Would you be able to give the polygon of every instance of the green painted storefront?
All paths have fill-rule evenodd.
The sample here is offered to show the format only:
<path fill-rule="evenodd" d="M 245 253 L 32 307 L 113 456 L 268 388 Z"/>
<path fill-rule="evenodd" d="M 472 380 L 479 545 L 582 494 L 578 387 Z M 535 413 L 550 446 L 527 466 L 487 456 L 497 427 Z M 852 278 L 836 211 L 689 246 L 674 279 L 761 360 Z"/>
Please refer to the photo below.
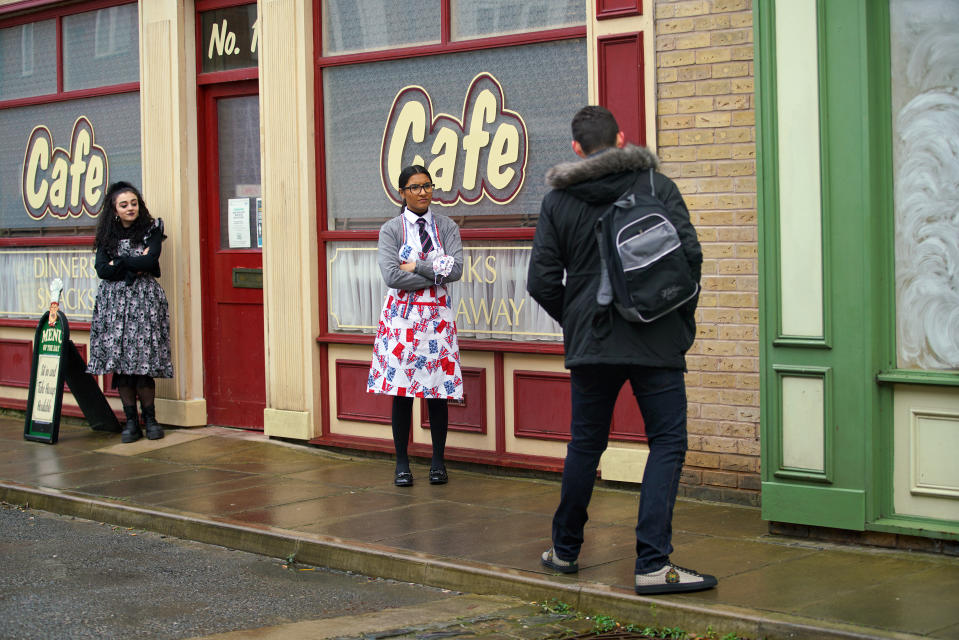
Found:
<path fill-rule="evenodd" d="M 936 366 L 914 364 L 903 354 L 896 328 L 923 324 L 910 314 L 929 313 L 924 306 L 897 304 L 897 241 L 903 242 L 905 224 L 897 219 L 895 183 L 908 184 L 896 171 L 895 152 L 904 166 L 910 156 L 896 149 L 897 87 L 932 96 L 959 93 L 947 83 L 939 89 L 934 69 L 903 82 L 890 36 L 901 16 L 915 10 L 918 0 L 779 0 L 754 3 L 756 44 L 758 185 L 760 254 L 762 503 L 764 518 L 772 521 L 864 531 L 880 531 L 949 539 L 959 539 L 959 463 L 959 368 L 949 341 L 959 333 L 959 310 L 925 323 L 935 335 L 925 340 L 941 344 Z M 947 245 L 953 229 L 959 238 L 959 212 L 951 211 L 937 228 Z M 950 305 L 959 284 L 946 273 L 939 312 Z M 946 12 L 946 26 L 959 11 L 933 0 L 924 9 Z M 920 58 L 922 42 L 906 43 L 911 63 Z M 938 37 L 938 18 L 927 17 L 931 37 Z M 908 151 L 915 137 L 908 134 L 899 145 Z M 948 162 L 941 168 L 956 175 Z"/>

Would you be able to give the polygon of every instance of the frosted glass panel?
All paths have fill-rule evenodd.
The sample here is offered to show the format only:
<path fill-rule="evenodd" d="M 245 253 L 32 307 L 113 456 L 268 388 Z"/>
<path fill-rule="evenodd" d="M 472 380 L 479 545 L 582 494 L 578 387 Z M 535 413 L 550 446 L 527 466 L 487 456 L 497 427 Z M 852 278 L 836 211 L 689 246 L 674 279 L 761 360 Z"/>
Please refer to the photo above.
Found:
<path fill-rule="evenodd" d="M 585 24 L 586 4 L 581 0 L 544 0 L 521 2 L 513 0 L 452 0 L 452 36 L 454 40 L 534 31 L 580 25 Z"/>
<path fill-rule="evenodd" d="M 217 104 L 219 167 L 219 190 L 221 230 L 221 248 L 262 248 L 262 218 L 259 99 L 257 95 L 218 99 Z"/>
<path fill-rule="evenodd" d="M 139 92 L 131 92 L 59 102 L 52 102 L 0 110 L 0 229 L 16 229 L 35 234 L 94 227 L 103 203 L 103 197 L 110 182 L 123 180 L 141 185 L 140 112 Z M 81 171 L 74 182 L 79 188 L 55 189 L 55 175 L 69 175 L 73 166 Z M 87 150 L 79 156 L 85 165 L 71 165 L 76 140 Z M 94 160 L 102 157 L 102 165 Z"/>
<path fill-rule="evenodd" d="M 365 0 L 361 3 L 354 0 L 325 0 L 322 10 L 323 34 L 323 50 L 325 55 L 342 54 L 386 49 L 396 47 L 439 43 L 441 34 L 441 4 L 439 0 Z"/>
<path fill-rule="evenodd" d="M 0 100 L 4 100 L 56 93 L 56 25 L 54 19 L 7 28 L 0 30 Z"/>
<path fill-rule="evenodd" d="M 456 137 L 448 147 L 457 153 L 455 168 L 445 176 L 434 175 L 439 187 L 434 193 L 435 202 L 455 202 L 457 193 L 476 194 L 474 174 L 467 177 L 463 140 L 469 128 L 484 128 L 488 137 L 475 173 L 485 180 L 491 172 L 489 161 L 501 120 L 513 125 L 525 139 L 527 154 L 522 184 L 505 197 L 495 199 L 485 195 L 462 199 L 452 206 L 443 207 L 441 212 L 458 218 L 462 227 L 534 227 L 542 199 L 547 190 L 542 177 L 553 164 L 576 158 L 570 147 L 569 121 L 578 109 L 588 103 L 585 40 L 577 39 L 444 55 L 332 67 L 323 70 L 323 85 L 327 212 L 330 229 L 376 229 L 399 209 L 385 189 L 381 165 L 385 136 L 397 95 L 413 85 L 419 88 L 426 109 L 425 135 L 419 140 L 412 133 L 403 153 L 401 165 L 410 164 L 419 156 L 428 168 L 444 147 L 432 143 L 440 131 Z M 477 103 L 474 81 L 481 74 L 490 74 L 498 84 L 496 109 L 510 112 L 492 124 L 469 116 L 462 111 Z M 563 74 L 543 74 L 542 69 L 554 66 L 565 70 Z M 495 89 L 485 81 L 482 88 Z"/>
<path fill-rule="evenodd" d="M 68 91 L 137 81 L 139 77 L 138 23 L 136 3 L 63 17 L 64 72 L 64 90 Z"/>
<path fill-rule="evenodd" d="M 895 206 L 895 238 L 898 366 L 902 368 L 926 370 L 959 370 L 959 4 L 953 0 L 894 0 L 890 2 Z"/>

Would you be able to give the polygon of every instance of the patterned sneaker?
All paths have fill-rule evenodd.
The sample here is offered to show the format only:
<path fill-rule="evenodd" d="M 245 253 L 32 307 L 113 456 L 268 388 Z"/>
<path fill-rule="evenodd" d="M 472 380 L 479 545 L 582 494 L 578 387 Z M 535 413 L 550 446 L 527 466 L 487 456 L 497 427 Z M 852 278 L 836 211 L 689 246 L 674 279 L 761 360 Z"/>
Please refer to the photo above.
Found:
<path fill-rule="evenodd" d="M 565 574 L 574 573 L 578 572 L 578 565 L 576 561 L 567 561 L 560 559 L 556 556 L 552 547 L 541 555 L 541 563 L 546 567 Z"/>
<path fill-rule="evenodd" d="M 717 585 L 717 580 L 714 576 L 703 574 L 671 564 L 667 564 L 659 570 L 647 573 L 635 573 L 635 592 L 640 595 L 645 595 L 697 591 L 712 588 Z"/>

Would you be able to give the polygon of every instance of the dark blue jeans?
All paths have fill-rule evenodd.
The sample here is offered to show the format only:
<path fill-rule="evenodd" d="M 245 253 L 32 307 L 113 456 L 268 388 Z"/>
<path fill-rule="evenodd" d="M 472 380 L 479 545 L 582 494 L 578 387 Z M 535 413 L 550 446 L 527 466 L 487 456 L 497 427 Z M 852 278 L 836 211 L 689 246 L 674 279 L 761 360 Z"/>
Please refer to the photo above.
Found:
<path fill-rule="evenodd" d="M 608 444 L 611 419 L 616 399 L 623 384 L 629 380 L 643 417 L 650 451 L 643 476 L 636 531 L 636 573 L 643 573 L 659 569 L 668 562 L 671 551 L 671 520 L 687 445 L 686 426 L 687 404 L 684 377 L 681 370 L 619 365 L 592 365 L 571 368 L 571 391 L 572 409 L 571 436 L 564 465 L 560 503 L 553 518 L 552 537 L 555 552 L 560 559 L 573 560 L 578 558 L 583 541 L 583 531 L 588 518 L 587 511 L 600 459 Z"/>

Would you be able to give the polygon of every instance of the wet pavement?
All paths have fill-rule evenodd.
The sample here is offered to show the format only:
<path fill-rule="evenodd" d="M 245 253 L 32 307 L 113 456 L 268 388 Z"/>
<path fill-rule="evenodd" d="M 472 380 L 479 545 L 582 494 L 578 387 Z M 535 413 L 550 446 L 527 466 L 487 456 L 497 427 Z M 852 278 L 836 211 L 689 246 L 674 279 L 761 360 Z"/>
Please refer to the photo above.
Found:
<path fill-rule="evenodd" d="M 415 485 L 410 489 L 393 487 L 391 460 L 371 459 L 266 439 L 261 434 L 213 427 L 169 430 L 164 440 L 120 444 L 118 435 L 95 432 L 80 426 L 62 425 L 58 445 L 46 445 L 22 440 L 22 421 L 5 416 L 0 422 L 0 501 L 111 523 L 362 574 L 472 593 L 511 596 L 530 601 L 561 601 L 578 610 L 641 625 L 738 634 L 750 638 L 893 638 L 922 637 L 959 639 L 959 557 L 833 544 L 771 535 L 757 508 L 678 500 L 674 518 L 674 563 L 718 576 L 719 588 L 699 593 L 650 597 L 636 597 L 631 587 L 634 556 L 633 529 L 639 491 L 596 488 L 578 575 L 555 575 L 539 565 L 539 554 L 549 546 L 550 519 L 558 497 L 558 480 L 506 477 L 450 467 L 450 484 L 436 486 L 426 483 L 427 467 L 414 464 Z"/>

